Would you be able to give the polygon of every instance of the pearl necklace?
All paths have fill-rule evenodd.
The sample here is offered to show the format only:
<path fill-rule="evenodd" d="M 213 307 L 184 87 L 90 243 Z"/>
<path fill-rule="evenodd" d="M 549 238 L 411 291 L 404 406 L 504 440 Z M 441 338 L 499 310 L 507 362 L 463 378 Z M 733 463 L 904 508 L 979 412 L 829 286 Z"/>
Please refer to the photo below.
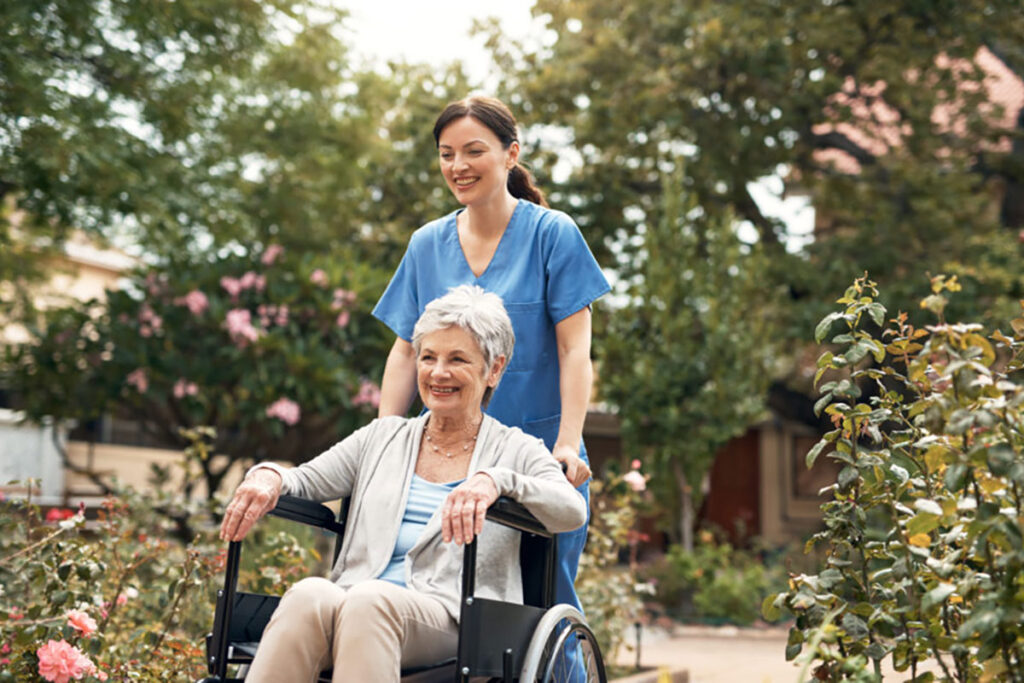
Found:
<path fill-rule="evenodd" d="M 442 448 L 434 443 L 434 440 L 428 431 L 425 428 L 424 435 L 428 444 L 432 451 L 449 459 L 455 457 L 456 453 L 453 451 L 442 450 Z M 474 446 L 477 439 L 477 434 L 475 434 L 469 439 L 468 443 L 463 443 L 461 447 L 462 452 L 464 453 L 469 451 L 471 446 Z M 464 438 L 459 441 L 463 441 L 466 439 Z M 457 440 L 455 444 L 460 443 Z"/>

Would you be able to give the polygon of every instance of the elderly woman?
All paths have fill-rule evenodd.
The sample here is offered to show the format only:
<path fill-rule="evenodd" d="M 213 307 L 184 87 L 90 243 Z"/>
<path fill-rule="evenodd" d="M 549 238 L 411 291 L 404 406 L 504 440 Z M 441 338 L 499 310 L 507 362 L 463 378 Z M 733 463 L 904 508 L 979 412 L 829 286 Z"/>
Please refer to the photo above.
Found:
<path fill-rule="evenodd" d="M 283 492 L 318 501 L 352 497 L 343 547 L 329 579 L 306 578 L 286 592 L 268 625 L 248 675 L 250 681 L 314 681 L 319 670 L 334 667 L 333 681 L 399 681 L 401 667 L 426 664 L 454 655 L 457 645 L 461 557 L 458 547 L 479 535 L 477 595 L 515 602 L 522 599 L 517 531 L 484 522 L 487 508 L 502 494 L 519 501 L 553 533 L 579 528 L 586 519 L 585 504 L 540 440 L 501 424 L 482 412 L 511 357 L 514 341 L 512 325 L 499 296 L 465 284 L 428 304 L 413 331 L 418 391 L 428 412 L 416 418 L 381 417 L 300 467 L 288 470 L 265 463 L 251 469 L 228 506 L 220 534 L 223 540 L 240 540 Z"/>

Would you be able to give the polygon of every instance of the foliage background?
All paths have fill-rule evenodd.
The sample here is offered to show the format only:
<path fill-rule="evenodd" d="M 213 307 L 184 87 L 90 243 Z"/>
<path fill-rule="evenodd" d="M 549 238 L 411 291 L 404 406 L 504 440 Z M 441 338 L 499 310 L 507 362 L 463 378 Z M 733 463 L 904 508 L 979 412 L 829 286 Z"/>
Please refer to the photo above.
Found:
<path fill-rule="evenodd" d="M 689 548 L 702 482 L 716 450 L 759 417 L 772 385 L 810 392 L 801 374 L 801 347 L 837 292 L 866 269 L 914 326 L 931 322 L 916 300 L 922 275 L 956 275 L 963 292 L 947 305 L 946 316 L 994 325 L 1013 317 L 1024 294 L 1024 118 L 1007 122 L 989 104 L 981 55 L 1020 77 L 1024 72 L 1024 17 L 1016 0 L 695 1 L 537 0 L 534 12 L 551 30 L 550 39 L 516 44 L 494 22 L 483 28 L 502 77 L 499 93 L 521 117 L 533 168 L 555 206 L 572 214 L 616 282 L 615 296 L 602 303 L 595 331 L 601 401 L 622 420 L 625 457 L 643 456 L 671 538 Z M 430 128 L 436 111 L 475 87 L 461 68 L 395 63 L 378 70 L 363 67 L 344 37 L 345 12 L 333 3 L 238 0 L 32 2 L 16 0 L 0 8 L 0 317 L 28 324 L 30 344 L 4 350 L 2 388 L 32 416 L 84 421 L 103 412 L 129 413 L 184 447 L 178 428 L 214 427 L 206 453 L 244 460 L 272 453 L 296 459 L 373 415 L 361 382 L 378 378 L 390 335 L 366 317 L 413 229 L 454 207 L 434 168 Z M 30 292 L 68 236 L 77 231 L 125 246 L 141 259 L 128 287 L 108 300 L 37 312 Z M 756 199 L 751 186 L 769 175 L 808 198 L 819 216 L 813 241 L 800 245 Z M 250 272 L 266 281 L 233 295 L 221 282 Z M 202 291 L 209 306 L 198 316 L 177 300 Z M 334 290 L 356 292 L 341 326 Z M 266 411 L 281 398 L 298 403 L 300 419 L 292 424 L 292 406 L 272 417 Z M 223 475 L 210 459 L 196 462 L 213 489 Z M 231 310 L 248 312 L 252 333 L 226 322 Z M 270 268 L 260 258 L 279 245 L 285 255 Z M 284 324 L 261 308 L 289 306 Z M 177 515 L 177 533 L 188 536 L 187 518 Z"/>

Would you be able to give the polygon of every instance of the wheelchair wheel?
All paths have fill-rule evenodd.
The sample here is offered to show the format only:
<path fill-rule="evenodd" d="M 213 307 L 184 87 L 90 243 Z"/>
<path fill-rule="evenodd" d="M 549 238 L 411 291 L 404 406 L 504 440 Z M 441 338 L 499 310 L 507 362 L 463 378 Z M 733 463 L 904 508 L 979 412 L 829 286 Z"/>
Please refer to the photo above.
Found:
<path fill-rule="evenodd" d="M 607 679 L 602 656 L 594 635 L 587 625 L 581 613 L 572 606 L 562 604 L 554 606 L 546 612 L 536 627 L 524 657 L 522 670 L 519 679 L 520 683 L 606 683 Z"/>

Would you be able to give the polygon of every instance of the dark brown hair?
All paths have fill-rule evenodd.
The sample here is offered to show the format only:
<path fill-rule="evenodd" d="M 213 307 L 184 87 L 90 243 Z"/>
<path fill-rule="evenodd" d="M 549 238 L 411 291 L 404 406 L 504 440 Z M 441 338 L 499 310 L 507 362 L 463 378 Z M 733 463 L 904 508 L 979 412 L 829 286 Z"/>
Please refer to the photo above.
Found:
<path fill-rule="evenodd" d="M 460 101 L 449 103 L 437 118 L 433 130 L 435 144 L 439 144 L 440 135 L 447 126 L 454 121 L 468 116 L 483 124 L 496 135 L 505 149 L 509 148 L 512 142 L 518 141 L 518 127 L 515 117 L 506 105 L 495 97 L 473 96 Z M 518 163 L 509 171 L 508 182 L 508 190 L 514 197 L 524 199 L 545 207 L 549 206 L 543 193 L 534 183 L 532 176 L 526 168 Z"/>

